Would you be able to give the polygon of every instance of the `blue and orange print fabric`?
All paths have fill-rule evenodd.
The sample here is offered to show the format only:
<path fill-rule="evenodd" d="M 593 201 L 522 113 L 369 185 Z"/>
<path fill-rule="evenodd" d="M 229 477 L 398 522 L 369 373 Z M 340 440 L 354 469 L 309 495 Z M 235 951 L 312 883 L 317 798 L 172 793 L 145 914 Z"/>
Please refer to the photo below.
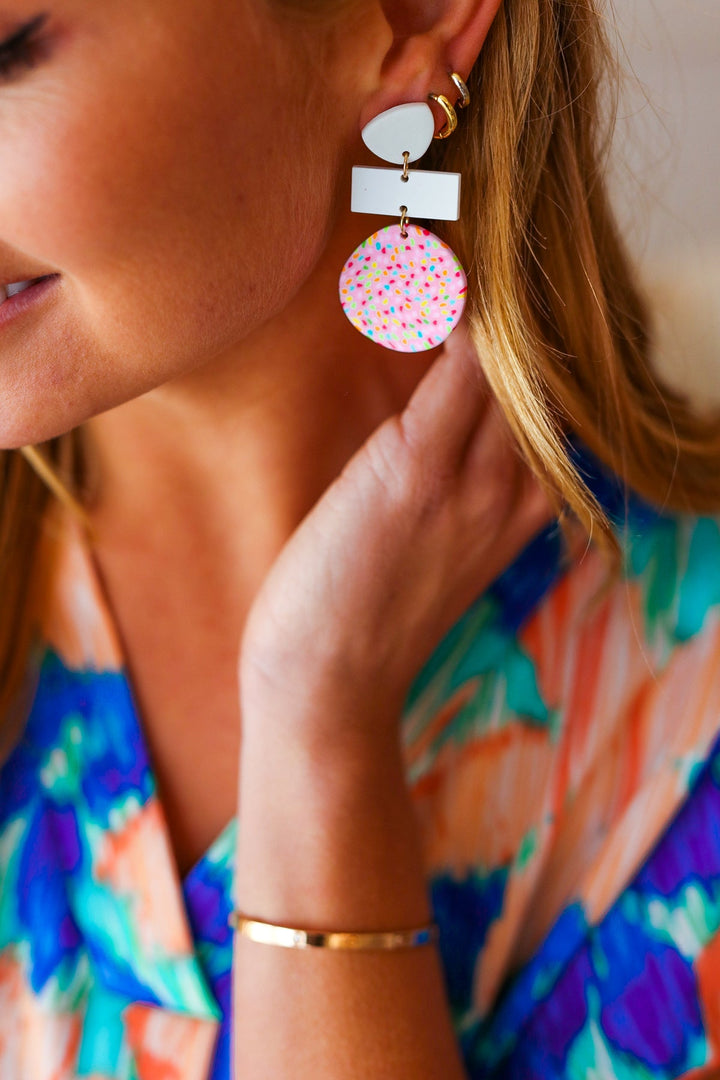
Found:
<path fill-rule="evenodd" d="M 587 454 L 577 460 L 613 520 L 624 551 L 624 575 L 603 592 L 603 559 L 593 547 L 565 558 L 556 527 L 545 530 L 455 624 L 418 673 L 405 704 L 400 729 L 407 779 L 418 820 L 453 1023 L 470 1080 L 669 1080 L 720 1077 L 720 518 L 662 514 L 623 493 Z M 42 554 L 52 569 L 37 649 L 34 694 L 22 737 L 0 772 L 0 1079 L 8 1080 L 231 1080 L 231 939 L 227 918 L 232 906 L 237 819 L 233 819 L 182 881 L 175 865 L 162 803 L 110 608 L 85 537 L 71 518 L 54 506 L 46 518 Z"/>

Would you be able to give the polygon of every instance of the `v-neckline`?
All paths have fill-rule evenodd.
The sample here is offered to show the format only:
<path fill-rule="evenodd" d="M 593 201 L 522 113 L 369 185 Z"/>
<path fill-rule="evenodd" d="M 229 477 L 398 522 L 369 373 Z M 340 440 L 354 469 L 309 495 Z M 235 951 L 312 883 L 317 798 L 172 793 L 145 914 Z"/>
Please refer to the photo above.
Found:
<path fill-rule="evenodd" d="M 159 780 L 159 774 L 151 749 L 146 726 L 128 660 L 128 656 L 110 600 L 103 574 L 91 546 L 83 536 L 79 534 L 78 539 L 84 550 L 89 570 L 99 598 L 102 617 L 117 642 L 119 657 L 119 672 L 125 684 L 127 695 L 132 707 L 133 721 L 147 759 L 157 799 L 159 803 L 168 846 L 171 851 L 176 877 L 185 893 L 188 887 L 201 873 L 204 867 L 216 851 L 224 847 L 226 839 L 238 827 L 238 816 L 236 811 L 215 834 L 185 872 L 181 871 L 176 848 L 172 841 L 169 823 L 165 807 L 163 790 Z"/>
<path fill-rule="evenodd" d="M 175 848 L 171 842 L 169 825 L 165 812 L 163 795 L 124 646 L 99 566 L 81 526 L 63 510 L 65 516 L 61 526 L 65 531 L 61 540 L 62 554 L 73 561 L 76 575 L 76 594 L 83 591 L 82 614 L 93 618 L 93 625 L 85 629 L 85 640 L 75 644 L 85 652 L 81 664 L 97 671 L 112 670 L 122 679 L 139 741 L 147 759 L 155 793 L 162 812 L 162 820 L 177 879 L 184 891 L 199 876 L 216 851 L 223 849 L 228 836 L 240 827 L 237 812 L 229 818 L 185 872 L 181 872 Z M 539 531 L 505 571 L 471 603 L 440 641 L 418 671 L 408 692 L 402 718 L 410 715 L 411 705 L 444 658 L 458 631 L 475 609 L 489 594 L 496 593 L 507 602 L 506 592 L 517 592 L 514 621 L 518 622 L 533 611 L 560 571 L 560 542 L 557 528 L 551 525 Z M 518 587 L 527 564 L 535 564 L 539 557 L 545 565 L 538 592 L 530 594 Z M 83 628 L 79 628 L 78 637 L 82 636 Z"/>
<path fill-rule="evenodd" d="M 653 866 L 675 866 L 679 855 L 690 857 L 696 853 L 692 843 L 669 835 L 670 827 L 681 816 L 673 813 L 641 868 L 615 898 L 603 921 L 590 929 L 577 904 L 566 907 L 528 960 L 510 974 L 490 1016 L 462 1033 L 468 1057 L 473 1056 L 486 1072 L 496 1068 L 513 1052 L 521 1036 L 532 1046 L 532 1036 L 525 1038 L 541 1005 L 548 1005 L 543 1016 L 563 999 L 551 997 L 538 1002 L 538 987 L 548 994 L 563 973 L 573 976 L 602 935 L 613 933 L 629 903 L 647 887 L 642 878 L 651 878 Z M 207 1026 L 208 1047 L 216 1024 L 223 1019 L 199 962 L 200 951 L 189 940 L 186 954 L 174 954 L 168 979 L 155 954 L 142 954 L 135 970 L 123 968 L 109 944 L 113 925 L 85 903 L 86 894 L 75 886 L 94 887 L 95 881 L 77 879 L 71 890 L 73 909 L 88 940 L 93 964 L 106 990 L 138 1001 L 137 1010 L 156 1003 L 189 1017 L 199 1017 Z M 119 690 L 129 730 L 134 725 L 141 756 L 149 751 L 127 670 L 122 664 L 110 611 L 96 608 L 98 581 L 89 574 L 84 581 L 86 609 L 91 624 L 79 626 L 75 648 L 88 650 L 84 663 L 78 662 L 65 673 L 69 685 L 74 687 L 74 703 L 83 703 L 85 680 L 110 676 Z M 168 855 L 153 872 L 166 896 L 175 879 L 185 893 L 185 926 L 191 926 L 187 891 L 196 880 L 199 895 L 205 886 L 204 871 L 211 877 L 213 854 L 227 848 L 235 817 L 228 822 L 181 880 L 167 832 L 157 838 L 167 842 Z M 498 607 L 506 624 L 522 621 L 523 604 L 527 615 L 535 609 L 543 592 L 529 599 L 522 589 L 513 594 L 513 580 L 523 577 L 522 560 L 534 558 L 550 540 L 542 532 L 491 588 L 494 597 L 514 595 L 513 603 Z M 413 687 L 418 694 L 451 644 L 444 638 L 419 672 Z M 152 917 L 136 914 L 138 926 L 164 933 L 165 915 L 159 904 L 152 904 Z M 720 752 L 720 738 L 693 779 L 693 790 L 709 776 L 713 757 Z M 51 662 L 46 704 L 55 705 L 53 678 L 55 670 Z M 115 883 L 108 888 L 108 904 L 125 899 Z M 545 587 L 552 585 L 551 557 L 545 564 Z M 88 664 L 90 654 L 104 658 L 104 664 Z M 157 780 L 148 754 L 150 782 Z M 104 720 L 101 710 L 92 715 L 95 724 Z M 466 617 L 466 612 L 450 632 L 452 636 Z M 150 887 L 146 876 L 140 879 L 143 891 Z M 113 914 L 122 909 L 113 905 L 103 910 Z M 626 932 L 635 933 L 631 920 L 627 921 Z M 691 818 L 689 799 L 684 818 Z M 487 589 L 469 609 L 485 597 Z M 93 565 L 85 563 L 86 575 Z"/>
<path fill-rule="evenodd" d="M 190 881 L 198 876 L 215 851 L 222 847 L 230 832 L 240 827 L 237 812 L 226 821 L 185 873 L 181 873 L 175 849 L 172 844 L 156 767 L 151 754 L 144 721 L 133 683 L 126 653 L 101 570 L 82 526 L 62 505 L 55 503 L 48 510 L 50 543 L 59 541 L 60 554 L 74 563 L 76 603 L 79 594 L 82 617 L 91 620 L 91 626 L 74 627 L 75 660 L 96 670 L 110 669 L 118 673 L 124 681 L 138 735 L 148 761 L 178 882 L 185 889 Z M 476 597 L 437 644 L 417 673 L 409 689 L 403 711 L 403 718 L 411 713 L 411 706 L 442 661 L 468 617 L 486 597 L 491 596 L 497 601 L 499 618 L 505 627 L 515 629 L 532 614 L 560 574 L 568 569 L 570 562 L 563 564 L 562 541 L 557 523 L 550 523 L 532 537 L 508 567 Z M 590 473 L 585 478 L 611 516 L 621 507 L 626 508 L 620 495 L 619 482 L 586 450 L 579 445 L 573 448 L 576 464 Z M 62 632 L 66 632 L 68 619 L 66 614 Z"/>
<path fill-rule="evenodd" d="M 75 540 L 66 551 L 74 561 L 75 580 L 65 584 L 74 594 L 76 625 L 63 625 L 71 675 L 82 684 L 83 673 L 112 674 L 124 693 L 124 707 L 130 724 L 135 726 L 140 751 L 147 756 L 149 774 L 159 809 L 159 838 L 165 845 L 169 854 L 157 871 L 164 889 L 171 887 L 170 874 L 185 895 L 185 918 L 190 926 L 188 892 L 196 882 L 198 894 L 203 891 L 206 870 L 209 878 L 215 869 L 212 862 L 219 853 L 228 858 L 232 829 L 239 825 L 236 814 L 227 822 L 187 872 L 181 877 L 162 812 L 162 803 L 140 713 L 108 600 L 105 596 L 86 541 L 77 523 L 69 522 Z M 469 614 L 491 593 L 502 626 L 516 630 L 536 609 L 545 594 L 558 579 L 561 567 L 557 537 L 552 527 L 539 532 L 501 576 L 474 601 L 438 645 L 416 675 L 407 702 L 419 697 L 453 648 Z M 486 1045 L 503 1045 L 510 1031 L 516 1031 L 530 1016 L 537 980 L 566 968 L 580 948 L 587 928 L 576 905 L 566 908 L 528 960 L 510 975 L 486 1035 Z M 94 920 L 92 911 L 81 911 L 89 934 L 103 933 L 102 920 Z M 619 910 L 619 902 L 628 890 L 626 886 L 616 897 L 608 913 Z M 198 974 L 188 981 L 200 1003 Z M 674 812 L 659 833 L 658 842 L 675 817 Z M 557 942 L 563 942 L 563 956 L 559 961 Z M 212 1013 L 212 1001 L 202 1007 Z M 156 910 L 154 925 L 160 926 Z M 600 497 L 607 510 L 608 499 Z"/>

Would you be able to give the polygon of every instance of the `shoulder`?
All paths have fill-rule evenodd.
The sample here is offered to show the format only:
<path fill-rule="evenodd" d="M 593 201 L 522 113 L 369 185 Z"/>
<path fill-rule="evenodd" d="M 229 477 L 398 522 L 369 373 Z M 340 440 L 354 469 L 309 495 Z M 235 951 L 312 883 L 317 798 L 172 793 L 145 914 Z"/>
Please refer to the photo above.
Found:
<path fill-rule="evenodd" d="M 612 591 L 618 605 L 624 596 L 627 617 L 632 620 L 633 632 L 644 641 L 657 662 L 663 665 L 677 645 L 687 643 L 704 632 L 711 632 L 720 610 L 720 509 L 716 515 L 674 511 L 653 505 L 625 487 L 621 480 L 577 442 L 573 448 L 575 464 L 609 519 L 622 552 L 621 574 Z M 570 576 L 589 576 L 581 563 L 571 568 Z"/>
<path fill-rule="evenodd" d="M 643 599 L 644 628 L 651 640 L 663 634 L 669 645 L 690 641 L 704 630 L 716 619 L 720 605 L 720 514 L 712 515 L 670 514 L 644 515 L 630 519 L 621 539 L 625 550 L 627 580 L 637 583 Z"/>
<path fill-rule="evenodd" d="M 67 881 L 81 855 L 77 808 L 86 801 L 104 806 L 113 802 L 104 789 L 98 794 L 92 784 L 109 783 L 116 763 L 135 753 L 126 718 L 131 715 L 116 639 L 107 615 L 85 536 L 69 517 L 54 504 L 44 517 L 36 565 L 42 580 L 42 601 L 38 610 L 38 632 L 27 658 L 25 686 L 17 704 L 17 716 L 4 716 L 4 733 L 13 732 L 0 766 L 0 997 L 10 984 L 29 998 L 41 991 L 52 975 L 52 987 L 43 993 L 58 994 L 78 959 L 75 923 L 67 894 Z"/>
<path fill-rule="evenodd" d="M 71 670 L 117 671 L 123 666 L 123 656 L 117 632 L 93 553 L 92 542 L 81 523 L 65 508 L 56 503 L 45 517 L 37 564 L 44 567 L 44 593 L 39 615 L 39 630 L 42 640 L 59 655 Z"/>

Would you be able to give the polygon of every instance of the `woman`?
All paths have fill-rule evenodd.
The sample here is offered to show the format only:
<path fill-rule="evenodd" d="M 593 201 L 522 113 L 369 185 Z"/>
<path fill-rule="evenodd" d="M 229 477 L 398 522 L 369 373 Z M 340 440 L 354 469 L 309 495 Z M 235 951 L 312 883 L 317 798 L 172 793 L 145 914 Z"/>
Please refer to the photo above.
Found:
<path fill-rule="evenodd" d="M 40 13 L 26 0 L 6 0 L 0 24 L 0 278 L 6 286 L 46 279 L 0 314 L 4 763 L 0 780 L 0 1075 L 4 1078 L 237 1078 L 701 1077 L 720 1069 L 720 788 L 718 641 L 719 418 L 698 416 L 652 374 L 649 319 L 608 205 L 604 179 L 607 49 L 595 0 L 202 0 L 55 0 Z M 366 123 L 398 104 L 457 97 L 449 72 L 470 88 L 454 136 L 435 140 L 423 165 L 463 174 L 461 220 L 434 225 L 468 271 L 466 318 L 439 349 L 398 355 L 356 332 L 338 306 L 338 273 L 373 221 L 349 210 L 351 166 L 376 162 L 359 137 Z M 417 931 L 411 948 L 297 948 L 305 931 Z M 288 948 L 256 939 L 265 923 L 298 931 Z M 433 104 L 435 135 L 447 121 Z"/>

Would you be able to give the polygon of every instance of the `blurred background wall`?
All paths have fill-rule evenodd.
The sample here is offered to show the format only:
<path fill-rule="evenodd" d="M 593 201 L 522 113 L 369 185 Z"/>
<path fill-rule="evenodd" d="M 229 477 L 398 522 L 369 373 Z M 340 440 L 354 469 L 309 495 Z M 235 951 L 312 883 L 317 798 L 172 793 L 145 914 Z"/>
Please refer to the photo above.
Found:
<path fill-rule="evenodd" d="M 656 360 L 663 373 L 704 401 L 710 396 L 720 402 L 720 0 L 611 0 L 608 18 L 615 22 L 620 57 L 626 72 L 616 132 L 613 186 L 618 212 L 640 266 L 656 313 Z"/>

